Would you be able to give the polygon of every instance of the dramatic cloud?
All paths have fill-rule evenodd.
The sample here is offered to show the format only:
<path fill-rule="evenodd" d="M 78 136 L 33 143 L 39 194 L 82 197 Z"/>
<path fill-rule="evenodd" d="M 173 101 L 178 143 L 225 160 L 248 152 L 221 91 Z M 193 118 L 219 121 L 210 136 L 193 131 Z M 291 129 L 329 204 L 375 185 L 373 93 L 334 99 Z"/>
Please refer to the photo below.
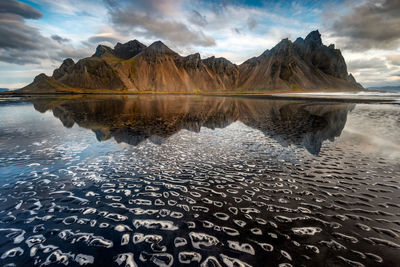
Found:
<path fill-rule="evenodd" d="M 149 1 L 139 0 L 134 2 L 120 1 L 122 2 L 108 1 L 109 11 L 112 22 L 117 29 L 123 29 L 126 33 L 138 35 L 151 39 L 160 39 L 174 43 L 175 45 L 186 46 L 191 45 L 204 46 L 206 47 L 215 45 L 214 38 L 206 34 L 201 29 L 191 27 L 183 21 L 177 20 L 180 10 L 176 10 L 179 6 L 177 1 L 159 1 L 151 0 Z"/>
<path fill-rule="evenodd" d="M 16 0 L 5 0 L 0 2 L 0 14 L 11 14 L 18 15 L 24 18 L 31 19 L 38 19 L 42 17 L 42 13 L 38 10 L 27 4 L 15 1 Z"/>
<path fill-rule="evenodd" d="M 38 30 L 26 24 L 24 19 L 39 19 L 42 15 L 39 11 L 28 5 L 14 0 L 7 1 L 0 1 L 0 61 L 11 63 L 21 64 L 38 63 L 38 59 L 43 57 L 39 51 L 42 47 L 42 43 L 47 43 L 47 40 L 42 36 Z"/>
<path fill-rule="evenodd" d="M 390 49 L 397 48 L 400 43 L 400 0 L 383 0 L 377 1 L 369 0 L 367 1 L 361 1 L 362 4 L 353 8 L 348 14 L 338 16 L 330 26 L 334 36 L 341 38 L 344 45 L 344 48 L 356 51 L 372 49 Z"/>
<path fill-rule="evenodd" d="M 29 64 L 39 64 L 40 62 L 40 58 L 44 59 L 45 57 L 38 52 L 28 53 L 24 53 L 20 50 L 16 49 L 8 49 L 0 48 L 0 61 L 8 63 L 18 64 L 22 65 Z"/>
<path fill-rule="evenodd" d="M 68 43 L 72 40 L 60 36 L 56 34 L 51 35 L 51 38 L 43 36 L 40 31 L 36 28 L 27 24 L 25 19 L 39 19 L 43 16 L 40 11 L 27 4 L 13 0 L 8 0 L 4 1 L 0 1 L 0 37 L 0 61 L 3 62 L 22 65 L 29 64 L 41 64 L 45 62 L 59 62 L 66 57 L 81 57 L 88 54 L 86 49 L 76 49 L 63 45 Z"/>
<path fill-rule="evenodd" d="M 51 38 L 57 42 L 61 44 L 66 43 L 71 41 L 70 39 L 61 37 L 61 36 L 54 34 L 56 35 L 52 35 Z"/>
<path fill-rule="evenodd" d="M 34 19 L 39 18 L 43 15 L 39 11 L 25 4 L 12 0 L 8 1 L 0 1 L 0 48 L 5 49 L 37 49 L 37 37 L 41 35 L 36 29 L 26 25 L 24 21 L 25 18 Z"/>
<path fill-rule="evenodd" d="M 387 67 L 385 61 L 383 59 L 375 57 L 376 58 L 366 59 L 360 59 L 352 60 L 347 62 L 348 69 L 353 72 L 367 69 L 387 69 Z"/>

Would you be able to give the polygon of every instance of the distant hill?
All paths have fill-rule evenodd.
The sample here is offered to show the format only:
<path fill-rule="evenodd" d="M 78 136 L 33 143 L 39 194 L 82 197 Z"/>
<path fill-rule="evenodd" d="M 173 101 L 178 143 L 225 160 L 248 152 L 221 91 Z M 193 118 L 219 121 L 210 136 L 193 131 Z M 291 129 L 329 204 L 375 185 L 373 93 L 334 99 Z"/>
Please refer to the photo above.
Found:
<path fill-rule="evenodd" d="M 295 42 L 284 39 L 271 49 L 264 52 L 259 57 L 254 57 L 239 65 L 234 64 L 227 59 L 211 57 L 204 59 L 197 53 L 183 57 L 172 50 L 160 41 L 155 42 L 148 47 L 136 40 L 130 41 L 124 44 L 119 43 L 113 48 L 102 45 L 98 46 L 93 56 L 82 59 L 75 63 L 72 59 L 65 59 L 61 66 L 53 72 L 51 77 L 44 74 L 37 75 L 32 83 L 16 92 L 28 93 L 33 92 L 48 92 L 52 93 L 69 91 L 80 92 L 185 92 L 189 93 L 206 92 L 241 92 L 281 90 L 362 90 L 363 88 L 347 70 L 346 64 L 340 50 L 335 48 L 333 44 L 326 46 L 322 43 L 321 36 L 318 31 L 312 31 L 305 39 L 297 38 Z"/>
<path fill-rule="evenodd" d="M 10 90 L 6 88 L 0 88 L 0 92 L 5 92 Z"/>
<path fill-rule="evenodd" d="M 399 92 L 400 90 L 400 85 L 398 86 L 388 86 L 376 87 L 372 87 L 366 88 L 370 90 L 382 91 L 386 91 Z"/>

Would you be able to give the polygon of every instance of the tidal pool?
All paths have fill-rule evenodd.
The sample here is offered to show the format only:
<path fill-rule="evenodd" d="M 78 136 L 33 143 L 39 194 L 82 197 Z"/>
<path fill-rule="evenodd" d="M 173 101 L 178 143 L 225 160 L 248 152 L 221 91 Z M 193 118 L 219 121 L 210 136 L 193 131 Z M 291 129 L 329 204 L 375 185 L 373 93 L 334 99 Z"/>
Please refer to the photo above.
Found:
<path fill-rule="evenodd" d="M 400 266 L 400 104 L 395 101 L 335 101 L 304 99 L 284 100 L 250 97 L 183 96 L 65 96 L 18 99 L 1 99 L 0 107 L 0 264 L 4 266 L 57 265 L 132 266 L 341 266 Z"/>

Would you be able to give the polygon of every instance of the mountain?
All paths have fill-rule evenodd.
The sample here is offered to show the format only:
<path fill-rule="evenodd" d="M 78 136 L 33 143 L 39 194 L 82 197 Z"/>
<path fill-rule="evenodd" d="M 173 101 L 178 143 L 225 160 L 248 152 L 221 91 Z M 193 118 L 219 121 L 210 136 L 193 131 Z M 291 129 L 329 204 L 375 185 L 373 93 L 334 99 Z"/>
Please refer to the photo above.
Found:
<path fill-rule="evenodd" d="M 5 92 L 10 90 L 6 88 L 0 88 L 0 92 Z"/>
<path fill-rule="evenodd" d="M 354 109 L 355 105 L 347 103 L 328 103 L 280 100 L 270 100 L 247 97 L 239 97 L 177 96 L 150 96 L 145 95 L 136 97 L 115 96 L 107 98 L 101 97 L 82 97 L 50 99 L 42 98 L 35 98 L 31 100 L 36 110 L 43 113 L 50 110 L 56 118 L 60 119 L 64 126 L 70 128 L 75 124 L 93 131 L 99 141 L 103 141 L 113 138 L 118 142 L 122 142 L 132 145 L 137 145 L 146 140 L 159 144 L 180 131 L 184 129 L 198 133 L 202 127 L 213 129 L 226 127 L 235 122 L 240 122 L 249 127 L 260 130 L 266 137 L 274 139 L 283 146 L 293 145 L 306 148 L 311 154 L 318 154 L 324 141 L 333 140 L 340 135 L 346 123 L 348 112 Z"/>
<path fill-rule="evenodd" d="M 371 87 L 367 88 L 368 90 L 381 91 L 395 92 L 399 92 L 400 90 L 400 86 L 383 86 L 381 87 Z"/>
<path fill-rule="evenodd" d="M 332 45 L 326 46 L 322 43 L 321 36 L 318 31 L 313 31 L 305 39 L 299 38 L 294 42 L 284 39 L 271 49 L 264 52 L 259 57 L 254 57 L 239 65 L 234 64 L 227 59 L 211 57 L 202 60 L 198 53 L 182 57 L 160 41 L 155 42 L 148 47 L 136 40 L 123 44 L 119 43 L 113 48 L 102 45 L 98 46 L 95 53 L 90 57 L 82 59 L 75 63 L 72 59 L 66 59 L 50 78 L 43 73 L 36 77 L 32 83 L 17 92 L 66 92 L 70 91 L 83 92 L 184 92 L 192 93 L 201 92 L 238 92 L 284 90 L 363 90 L 362 86 L 356 82 L 353 76 L 347 72 L 346 64 L 341 52 Z"/>

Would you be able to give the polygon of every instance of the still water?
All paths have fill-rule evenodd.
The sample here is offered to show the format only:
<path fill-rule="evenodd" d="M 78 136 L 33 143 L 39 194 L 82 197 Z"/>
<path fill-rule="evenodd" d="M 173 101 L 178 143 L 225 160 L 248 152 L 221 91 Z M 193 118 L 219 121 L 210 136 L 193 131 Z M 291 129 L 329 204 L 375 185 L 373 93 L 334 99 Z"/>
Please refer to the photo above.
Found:
<path fill-rule="evenodd" d="M 356 103 L 351 101 L 291 100 L 275 100 L 244 97 L 162 96 L 78 97 L 3 99 L 0 104 L 0 266 L 92 265 L 99 266 L 340 266 L 400 266 L 400 105 L 395 102 Z"/>

